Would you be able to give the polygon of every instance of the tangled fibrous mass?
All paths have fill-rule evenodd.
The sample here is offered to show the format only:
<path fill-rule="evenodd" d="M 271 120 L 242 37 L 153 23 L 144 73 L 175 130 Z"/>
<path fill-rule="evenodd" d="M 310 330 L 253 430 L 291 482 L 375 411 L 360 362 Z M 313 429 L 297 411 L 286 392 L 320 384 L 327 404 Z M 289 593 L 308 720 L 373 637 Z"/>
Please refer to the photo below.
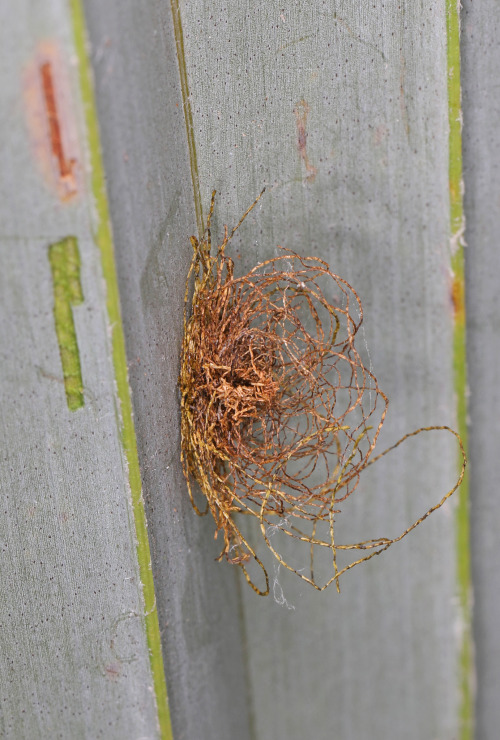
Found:
<path fill-rule="evenodd" d="M 281 255 L 257 265 L 244 276 L 235 277 L 233 261 L 225 254 L 226 245 L 261 195 L 229 234 L 226 226 L 223 242 L 212 251 L 210 226 L 214 205 L 214 191 L 205 231 L 200 241 L 192 236 L 193 255 L 186 287 L 184 334 L 180 372 L 182 461 L 192 505 L 200 516 L 210 511 L 224 542 L 220 557 L 243 568 L 246 579 L 259 595 L 269 593 L 269 578 L 264 564 L 238 522 L 242 513 L 256 518 L 264 541 L 279 563 L 321 591 L 347 570 L 381 552 L 405 536 L 450 496 L 462 482 L 466 461 L 459 435 L 448 427 L 428 427 L 411 433 L 376 457 L 372 456 L 387 410 L 388 401 L 372 372 L 365 367 L 354 343 L 364 316 L 359 296 L 347 282 L 331 272 L 325 261 L 283 250 Z M 339 505 L 355 491 L 362 471 L 410 437 L 431 430 L 446 430 L 458 437 L 463 463 L 458 482 L 439 502 L 395 539 L 382 538 L 349 544 L 337 544 L 336 529 Z M 276 548 L 276 531 L 308 547 L 308 569 L 295 569 Z M 319 550 L 330 553 L 329 575 L 320 580 L 315 571 L 315 557 Z M 360 551 L 355 560 L 341 567 L 336 563 L 339 550 Z M 248 568 L 252 560 L 261 567 L 266 582 L 258 587 Z M 197 483 L 208 504 L 203 509 L 194 501 L 193 480 Z"/>

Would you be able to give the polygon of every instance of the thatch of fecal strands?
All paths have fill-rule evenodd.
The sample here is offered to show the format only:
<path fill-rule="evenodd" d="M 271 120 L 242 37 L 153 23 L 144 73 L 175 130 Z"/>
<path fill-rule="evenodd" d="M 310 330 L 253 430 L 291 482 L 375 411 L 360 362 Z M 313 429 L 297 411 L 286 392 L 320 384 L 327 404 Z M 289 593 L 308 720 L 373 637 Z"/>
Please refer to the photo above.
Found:
<path fill-rule="evenodd" d="M 462 482 L 466 461 L 460 436 L 448 427 L 429 427 L 412 432 L 381 454 L 371 457 L 387 411 L 388 401 L 372 372 L 364 366 L 354 343 L 363 319 L 361 301 L 347 281 L 332 273 L 325 261 L 288 252 L 259 264 L 243 276 L 235 276 L 233 262 L 226 254 L 226 245 L 261 195 L 233 229 L 213 251 L 210 228 L 214 205 L 214 191 L 205 231 L 200 241 L 192 236 L 193 255 L 186 287 L 184 330 L 180 376 L 181 406 L 182 463 L 192 504 L 198 515 L 210 511 L 225 543 L 220 556 L 241 567 L 251 587 L 263 596 L 269 592 L 269 579 L 262 561 L 237 521 L 242 513 L 257 519 L 264 541 L 279 563 L 321 591 L 347 570 L 387 549 L 406 535 L 449 498 Z M 446 430 L 458 437 L 463 463 L 457 484 L 433 507 L 395 539 L 382 538 L 349 544 L 337 544 L 336 532 L 339 504 L 353 494 L 363 470 L 402 442 L 426 430 Z M 307 572 L 294 569 L 274 545 L 277 530 L 309 548 Z M 314 559 L 319 547 L 331 553 L 330 575 L 319 584 L 315 575 Z M 363 551 L 357 559 L 340 568 L 336 562 L 339 550 Z M 252 560 L 262 568 L 266 586 L 259 589 L 247 567 Z M 204 510 L 196 504 L 192 481 L 197 483 L 208 504 Z"/>

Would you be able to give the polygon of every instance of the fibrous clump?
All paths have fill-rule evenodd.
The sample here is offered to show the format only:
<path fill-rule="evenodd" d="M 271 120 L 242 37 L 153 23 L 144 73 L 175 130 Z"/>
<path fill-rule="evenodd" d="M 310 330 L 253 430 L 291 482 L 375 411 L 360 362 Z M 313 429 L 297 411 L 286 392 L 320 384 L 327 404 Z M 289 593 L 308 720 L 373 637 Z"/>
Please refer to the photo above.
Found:
<path fill-rule="evenodd" d="M 465 457 L 459 436 L 447 427 L 429 427 L 425 430 L 446 429 L 457 437 L 464 460 L 458 482 L 441 501 L 395 539 L 382 538 L 349 544 L 336 542 L 336 528 L 339 505 L 353 493 L 365 468 L 423 428 L 408 435 L 380 455 L 372 456 L 389 403 L 372 372 L 365 367 L 354 344 L 363 318 L 360 298 L 347 282 L 331 272 L 325 261 L 283 250 L 281 255 L 259 264 L 243 276 L 235 276 L 233 261 L 224 253 L 228 242 L 255 203 L 250 207 L 230 234 L 226 229 L 222 244 L 212 251 L 210 225 L 214 204 L 215 191 L 202 240 L 190 237 L 194 252 L 186 288 L 185 322 L 180 374 L 182 462 L 192 504 L 199 515 L 210 511 L 224 542 L 220 557 L 242 568 L 249 583 L 259 594 L 269 593 L 269 579 L 262 561 L 240 525 L 240 515 L 249 515 L 257 521 L 264 541 L 279 562 L 321 591 L 339 578 L 342 573 L 357 564 L 369 559 L 405 536 L 458 489 L 464 473 Z M 308 567 L 298 572 L 276 548 L 273 535 L 278 531 L 308 549 Z M 320 582 L 315 572 L 315 553 L 330 552 L 330 574 Z M 341 568 L 336 564 L 339 550 L 367 551 Z M 266 585 L 258 588 L 248 570 L 252 560 L 262 568 Z M 208 505 L 203 510 L 194 502 L 193 481 L 197 483 Z"/>

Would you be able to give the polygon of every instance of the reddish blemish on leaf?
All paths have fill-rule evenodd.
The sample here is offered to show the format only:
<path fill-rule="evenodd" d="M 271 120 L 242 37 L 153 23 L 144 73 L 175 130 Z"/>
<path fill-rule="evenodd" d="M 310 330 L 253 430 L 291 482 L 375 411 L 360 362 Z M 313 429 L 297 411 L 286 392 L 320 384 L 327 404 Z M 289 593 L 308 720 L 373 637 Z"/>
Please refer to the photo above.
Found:
<path fill-rule="evenodd" d="M 455 321 L 459 322 L 465 320 L 465 295 L 463 279 L 458 276 L 454 275 L 452 280 L 451 289 L 451 297 L 454 313 Z"/>
<path fill-rule="evenodd" d="M 45 180 L 57 193 L 59 200 L 66 202 L 76 196 L 80 188 L 78 144 L 78 136 L 71 90 L 70 70 L 57 45 L 47 40 L 39 46 L 31 62 L 26 68 L 24 76 L 24 95 L 28 126 L 34 154 Z"/>
<path fill-rule="evenodd" d="M 58 115 L 57 104 L 51 62 L 45 62 L 40 67 L 40 73 L 47 117 L 49 128 L 52 151 L 58 163 L 59 167 L 60 177 L 66 179 L 71 180 L 74 185 L 73 190 L 77 190 L 74 181 L 73 169 L 75 164 L 75 160 L 66 158 L 64 152 L 61 131 L 61 124 Z"/>
<path fill-rule="evenodd" d="M 301 100 L 293 110 L 296 119 L 297 135 L 297 145 L 300 156 L 304 163 L 307 172 L 306 181 L 311 182 L 314 180 L 317 174 L 317 168 L 310 163 L 307 152 L 307 129 L 306 131 L 307 118 L 310 111 L 310 107 L 305 100 Z"/>

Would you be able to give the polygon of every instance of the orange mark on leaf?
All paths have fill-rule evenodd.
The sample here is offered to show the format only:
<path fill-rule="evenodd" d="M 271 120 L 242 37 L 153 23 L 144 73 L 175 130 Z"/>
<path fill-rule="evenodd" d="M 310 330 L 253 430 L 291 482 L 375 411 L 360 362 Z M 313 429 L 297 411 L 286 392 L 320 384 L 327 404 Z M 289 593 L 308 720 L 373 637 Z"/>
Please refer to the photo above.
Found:
<path fill-rule="evenodd" d="M 67 160 L 64 154 L 61 132 L 61 127 L 58 115 L 51 62 L 46 62 L 41 65 L 40 70 L 41 77 L 51 141 L 52 151 L 58 162 L 60 174 L 61 178 L 70 178 L 74 181 L 73 170 L 75 159 Z"/>
<path fill-rule="evenodd" d="M 73 198 L 79 191 L 78 166 L 78 136 L 72 97 L 68 65 L 63 60 L 60 50 L 54 42 L 47 41 L 40 44 L 33 59 L 26 69 L 24 76 L 24 95 L 28 122 L 34 153 L 46 181 L 55 189 L 60 200 L 64 202 Z"/>
<path fill-rule="evenodd" d="M 306 181 L 311 182 L 314 180 L 317 174 L 317 168 L 310 163 L 309 160 L 306 147 L 307 143 L 307 129 L 306 131 L 307 118 L 310 111 L 310 107 L 305 100 L 301 100 L 293 110 L 296 119 L 297 135 L 297 143 L 299 154 L 305 165 L 307 173 Z"/>
<path fill-rule="evenodd" d="M 455 322 L 463 322 L 465 318 L 465 292 L 463 279 L 455 275 L 454 275 L 452 280 L 451 289 L 451 297 L 454 313 Z"/>

